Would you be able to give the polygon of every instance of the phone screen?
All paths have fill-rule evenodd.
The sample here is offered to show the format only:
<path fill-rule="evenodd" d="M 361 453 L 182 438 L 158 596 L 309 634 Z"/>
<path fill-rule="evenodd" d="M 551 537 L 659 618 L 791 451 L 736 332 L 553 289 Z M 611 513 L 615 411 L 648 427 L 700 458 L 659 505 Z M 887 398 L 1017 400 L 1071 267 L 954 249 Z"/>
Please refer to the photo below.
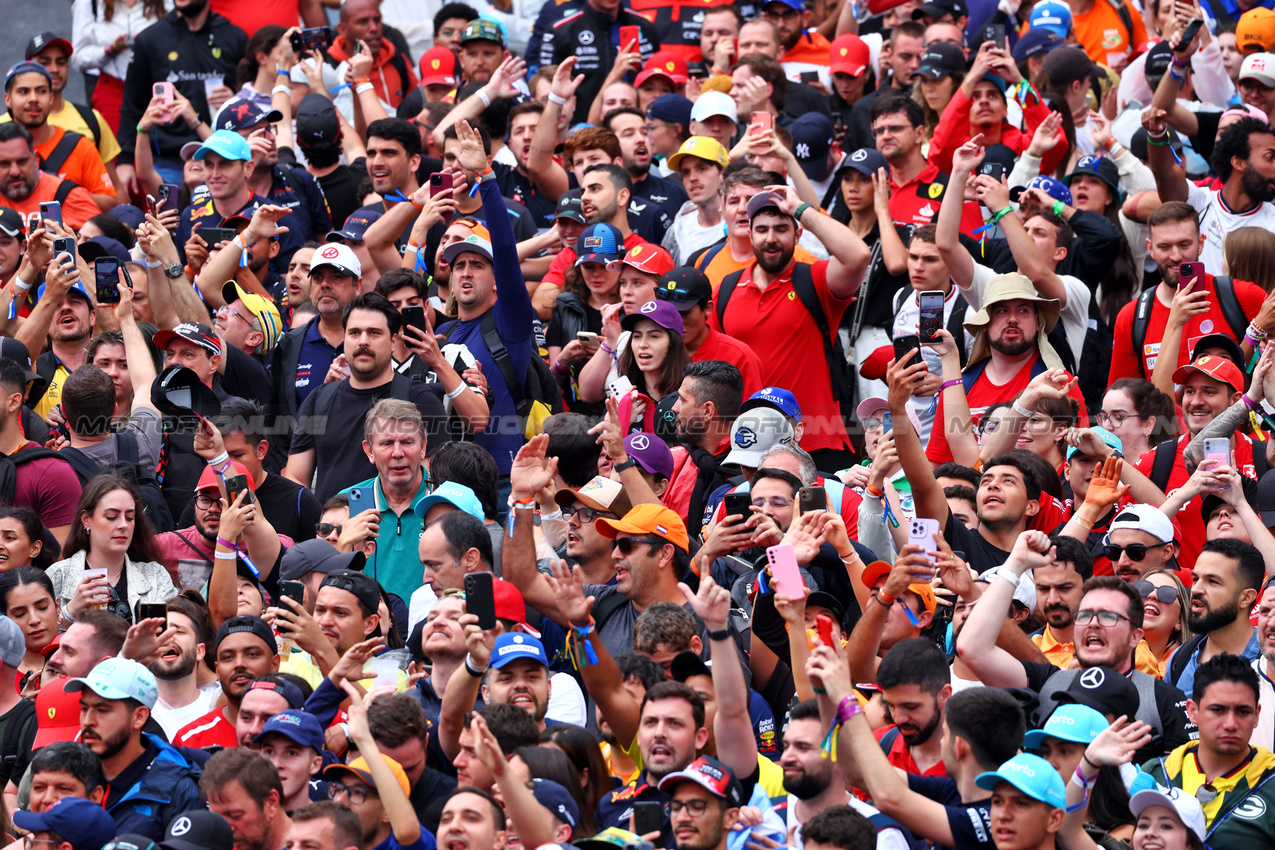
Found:
<path fill-rule="evenodd" d="M 113 258 L 99 258 L 94 262 L 95 269 L 96 297 L 99 304 L 110 304 L 119 303 L 120 299 L 119 284 L 119 261 Z"/>
<path fill-rule="evenodd" d="M 927 291 L 919 294 L 919 310 L 918 337 L 923 342 L 931 342 L 935 340 L 942 323 L 944 296 L 943 292 Z"/>

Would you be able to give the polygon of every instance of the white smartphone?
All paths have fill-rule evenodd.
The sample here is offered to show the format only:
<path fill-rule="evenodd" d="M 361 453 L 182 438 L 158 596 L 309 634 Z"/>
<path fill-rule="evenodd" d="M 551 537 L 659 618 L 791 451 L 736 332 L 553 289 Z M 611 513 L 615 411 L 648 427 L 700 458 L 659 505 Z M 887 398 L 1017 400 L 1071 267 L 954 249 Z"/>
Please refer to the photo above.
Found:
<path fill-rule="evenodd" d="M 633 388 L 632 382 L 625 376 L 620 376 L 607 385 L 607 391 L 609 395 L 617 399 L 626 396 Z"/>
<path fill-rule="evenodd" d="M 599 334 L 585 331 L 581 331 L 577 333 L 577 339 L 586 344 L 597 344 L 599 340 Z"/>
<path fill-rule="evenodd" d="M 916 517 L 910 521 L 908 529 L 908 543 L 919 545 L 924 548 L 927 552 L 933 549 L 936 545 L 933 535 L 941 530 L 936 519 Z M 929 557 L 930 565 L 934 566 L 934 557 Z"/>

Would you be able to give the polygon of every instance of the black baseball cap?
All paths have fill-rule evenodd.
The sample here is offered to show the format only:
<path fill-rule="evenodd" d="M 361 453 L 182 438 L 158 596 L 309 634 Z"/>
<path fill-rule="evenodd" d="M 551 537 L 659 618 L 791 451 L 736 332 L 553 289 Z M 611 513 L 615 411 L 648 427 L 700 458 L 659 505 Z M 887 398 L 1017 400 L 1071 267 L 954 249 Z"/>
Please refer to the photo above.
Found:
<path fill-rule="evenodd" d="M 8 207 L 0 208 L 0 231 L 9 236 L 18 238 L 20 240 L 25 240 L 27 235 L 26 229 L 21 216 L 16 210 Z"/>
<path fill-rule="evenodd" d="M 1172 46 L 1168 40 L 1163 40 L 1158 43 L 1147 52 L 1144 67 L 1144 72 L 1149 84 L 1158 84 L 1159 81 L 1168 70 L 1172 61 L 1173 53 Z"/>
<path fill-rule="evenodd" d="M 298 106 L 296 115 L 297 141 L 304 147 L 311 147 L 322 144 L 335 145 L 339 143 L 340 135 L 340 127 L 334 105 L 322 95 L 312 93 L 305 96 Z"/>
<path fill-rule="evenodd" d="M 856 149 L 844 159 L 838 170 L 838 175 L 843 175 L 846 170 L 853 169 L 863 174 L 871 177 L 875 176 L 879 169 L 884 168 L 888 173 L 890 169 L 889 163 L 883 155 L 874 148 L 865 148 Z"/>
<path fill-rule="evenodd" d="M 220 815 L 204 809 L 196 809 L 181 813 L 168 824 L 163 839 L 158 845 L 166 850 L 232 850 L 234 843 L 234 833 L 228 822 Z"/>
<path fill-rule="evenodd" d="M 365 564 L 365 555 L 361 552 L 342 553 L 328 541 L 320 538 L 314 538 L 296 544 L 284 550 L 280 566 L 280 580 L 300 580 L 312 571 L 327 574 L 340 570 L 361 571 Z"/>
<path fill-rule="evenodd" d="M 671 302 L 681 314 L 687 312 L 713 296 L 711 284 L 703 272 L 693 267 L 678 267 L 659 277 L 655 292 L 657 299 Z"/>
<path fill-rule="evenodd" d="M 239 615 L 226 620 L 218 629 L 215 637 L 214 650 L 231 634 L 248 632 L 257 636 L 266 644 L 273 654 L 277 654 L 278 648 L 274 634 L 269 625 L 261 618 L 248 615 Z"/>
<path fill-rule="evenodd" d="M 983 160 L 975 173 L 981 175 L 989 175 L 999 180 L 1003 176 L 1007 175 L 1012 171 L 1018 155 L 1010 148 L 1002 143 L 986 146 Z"/>
<path fill-rule="evenodd" d="M 582 208 L 582 189 L 574 189 L 566 192 L 559 199 L 555 210 L 554 219 L 563 218 L 583 224 L 588 224 Z"/>
<path fill-rule="evenodd" d="M 34 372 L 29 350 L 25 344 L 15 338 L 8 336 L 0 337 L 0 359 L 9 359 L 15 361 L 24 369 L 26 380 L 30 382 L 43 382 L 39 375 Z"/>
<path fill-rule="evenodd" d="M 369 611 L 374 612 L 378 610 L 381 599 L 379 585 L 375 579 L 361 572 L 345 569 L 331 571 L 322 582 L 319 588 L 331 586 L 352 593 Z"/>
<path fill-rule="evenodd" d="M 1247 366 L 1247 361 L 1238 343 L 1229 335 L 1221 333 L 1210 333 L 1199 338 L 1192 347 L 1190 362 L 1194 364 L 1208 349 L 1219 348 L 1225 351 L 1228 358 L 1243 370 Z"/>
<path fill-rule="evenodd" d="M 931 80 L 939 80 L 965 71 L 965 57 L 961 48 L 956 45 L 946 42 L 938 42 L 927 47 L 922 55 L 919 67 L 913 73 L 913 77 L 921 76 Z"/>
<path fill-rule="evenodd" d="M 214 420 L 220 415 L 220 402 L 214 391 L 200 380 L 197 374 L 186 367 L 174 365 L 165 368 L 151 386 L 151 401 L 163 415 L 182 418 L 193 411 L 207 419 Z M 189 407 L 181 395 L 189 390 Z"/>
<path fill-rule="evenodd" d="M 919 20 L 926 16 L 937 18 L 952 14 L 954 21 L 962 17 L 969 17 L 968 5 L 962 0 L 932 0 L 913 10 L 912 20 Z"/>
<path fill-rule="evenodd" d="M 240 99 L 234 99 L 224 105 L 217 115 L 214 130 L 227 130 L 238 131 L 251 128 L 264 121 L 273 123 L 282 120 L 282 113 L 277 110 L 266 111 L 251 101 Z"/>
<path fill-rule="evenodd" d="M 1101 666 L 1083 668 L 1066 690 L 1056 694 L 1055 698 L 1058 703 L 1077 703 L 1086 705 L 1109 717 L 1136 716 L 1139 704 L 1138 690 L 1131 680 L 1112 668 Z"/>
<path fill-rule="evenodd" d="M 696 675 L 711 676 L 711 671 L 708 665 L 695 653 L 691 651 L 684 651 L 677 654 L 670 664 L 669 673 L 671 679 L 676 682 L 683 683 L 689 678 Z"/>
<path fill-rule="evenodd" d="M 1012 58 L 1017 63 L 1034 56 L 1046 54 L 1063 43 L 1062 39 L 1055 33 L 1043 28 L 1035 28 L 1022 35 L 1012 49 Z"/>
<path fill-rule="evenodd" d="M 45 31 L 38 34 L 31 39 L 26 48 L 24 58 L 30 60 L 47 47 L 53 45 L 63 48 L 68 58 L 73 52 L 73 47 L 70 41 L 66 38 L 49 31 Z"/>
<path fill-rule="evenodd" d="M 1042 65 L 1042 70 L 1049 74 L 1051 85 L 1060 86 L 1069 85 L 1074 82 L 1089 79 L 1098 73 L 1096 65 L 1078 45 L 1065 44 L 1056 48 L 1047 55 Z"/>

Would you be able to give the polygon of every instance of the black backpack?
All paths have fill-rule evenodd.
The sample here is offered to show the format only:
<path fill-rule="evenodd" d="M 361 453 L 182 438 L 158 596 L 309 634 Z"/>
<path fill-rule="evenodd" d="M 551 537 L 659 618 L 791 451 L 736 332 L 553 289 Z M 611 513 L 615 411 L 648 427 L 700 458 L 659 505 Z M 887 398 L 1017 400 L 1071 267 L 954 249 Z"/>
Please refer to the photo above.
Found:
<path fill-rule="evenodd" d="M 141 496 L 148 522 L 155 533 L 161 533 L 173 530 L 175 526 L 172 515 L 159 483 L 153 474 L 142 469 L 136 435 L 128 430 L 116 433 L 117 447 L 117 461 L 109 472 L 104 472 L 99 465 L 79 450 L 68 446 L 56 453 L 68 461 L 84 484 L 98 475 L 113 474 L 133 484 Z"/>
<path fill-rule="evenodd" d="M 1247 330 L 1249 322 L 1236 296 L 1233 280 L 1230 276 L 1213 276 L 1213 281 L 1217 302 L 1230 329 L 1233 340 L 1242 340 Z M 1148 331 L 1151 313 L 1155 303 L 1156 287 L 1151 287 L 1140 294 L 1136 302 L 1132 332 L 1133 350 L 1138 357 L 1139 367 L 1145 379 L 1150 380 L 1150 376 L 1145 373 L 1145 361 L 1142 354 Z M 1105 380 L 1106 373 L 1102 373 Z"/>
<path fill-rule="evenodd" d="M 1093 415 L 1101 408 L 1103 396 L 1106 392 L 1114 344 L 1114 334 L 1110 325 L 1103 319 L 1096 298 L 1090 298 L 1087 328 L 1082 345 L 1081 360 L 1074 373 L 1079 380 L 1078 385 L 1084 399 L 1087 410 Z M 1145 325 L 1142 333 L 1145 339 Z"/>
<path fill-rule="evenodd" d="M 16 486 L 16 475 L 18 466 L 34 460 L 45 458 L 58 458 L 70 463 L 60 452 L 42 447 L 32 447 L 23 449 L 11 455 L 0 454 L 0 504 L 7 505 L 12 505 Z"/>
<path fill-rule="evenodd" d="M 1208 635 L 1200 634 L 1194 636 L 1179 647 L 1172 658 L 1170 668 L 1165 672 L 1164 681 L 1176 686 L 1191 659 L 1200 645 Z"/>
<path fill-rule="evenodd" d="M 47 158 L 41 158 L 40 170 L 58 177 L 60 170 L 75 149 L 80 139 L 85 138 L 81 134 L 67 130 Z"/>

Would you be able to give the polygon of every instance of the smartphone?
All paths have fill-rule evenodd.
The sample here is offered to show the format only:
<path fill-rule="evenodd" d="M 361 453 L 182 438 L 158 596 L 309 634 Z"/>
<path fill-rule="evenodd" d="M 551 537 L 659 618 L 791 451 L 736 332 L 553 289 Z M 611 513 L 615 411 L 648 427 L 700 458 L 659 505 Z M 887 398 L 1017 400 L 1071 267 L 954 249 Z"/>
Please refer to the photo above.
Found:
<path fill-rule="evenodd" d="M 175 98 L 175 88 L 172 82 L 158 82 L 153 84 L 152 89 L 153 97 L 160 98 L 162 103 L 167 103 L 172 102 Z"/>
<path fill-rule="evenodd" d="M 766 556 L 770 569 L 772 585 L 777 593 L 793 599 L 805 595 L 804 582 L 800 573 L 792 546 L 786 543 L 766 548 Z"/>
<path fill-rule="evenodd" d="M 145 213 L 149 216 L 157 215 L 157 206 L 156 199 L 154 196 L 147 194 L 145 202 Z"/>
<path fill-rule="evenodd" d="M 69 255 L 72 264 L 74 263 L 77 255 L 76 243 L 74 238 L 70 237 L 58 237 L 53 240 L 53 252 L 55 257 L 64 253 Z"/>
<path fill-rule="evenodd" d="M 167 609 L 165 603 L 157 603 L 139 602 L 139 610 L 138 608 L 139 619 L 162 619 L 166 621 L 167 617 Z"/>
<path fill-rule="evenodd" d="M 1184 52 L 1197 35 L 1204 22 L 1201 18 L 1193 18 L 1189 22 L 1181 35 L 1178 48 L 1174 52 Z"/>
<path fill-rule="evenodd" d="M 253 494 L 249 487 L 246 475 L 234 475 L 225 478 L 225 485 L 227 493 L 228 504 L 232 504 L 242 491 L 246 493 L 241 504 L 246 505 L 253 503 Z"/>
<path fill-rule="evenodd" d="M 371 487 L 353 487 L 348 491 L 349 505 L 349 515 L 352 517 L 365 510 L 371 509 L 375 507 L 375 496 Z"/>
<path fill-rule="evenodd" d="M 192 398 L 190 388 L 177 388 L 169 390 L 166 394 L 167 401 L 177 407 L 186 410 L 192 409 Z"/>
<path fill-rule="evenodd" d="M 898 338 L 893 341 L 894 352 L 896 361 L 903 363 L 903 358 L 906 357 L 909 351 L 915 351 L 914 356 L 904 364 L 910 366 L 915 363 L 921 362 L 920 349 L 920 340 L 919 336 L 911 335 Z"/>
<path fill-rule="evenodd" d="M 746 492 L 737 492 L 735 493 L 727 493 L 723 498 L 723 516 L 739 516 L 743 518 L 740 522 L 746 521 L 751 515 L 751 495 Z"/>
<path fill-rule="evenodd" d="M 599 340 L 599 335 L 596 333 L 584 331 L 577 332 L 577 339 L 585 344 L 592 345 L 598 344 Z"/>
<path fill-rule="evenodd" d="M 168 183 L 161 183 L 158 188 L 156 197 L 157 199 L 157 206 L 160 204 L 166 204 L 165 209 L 176 209 L 178 202 L 180 190 L 178 184 Z"/>
<path fill-rule="evenodd" d="M 1214 466 L 1230 466 L 1230 444 L 1228 439 L 1222 438 L 1204 440 L 1204 460 L 1213 462 Z"/>
<path fill-rule="evenodd" d="M 633 814 L 634 831 L 639 837 L 651 833 L 663 831 L 664 819 L 664 804 L 658 801 L 638 801 L 634 803 Z"/>
<path fill-rule="evenodd" d="M 804 71 L 800 73 L 799 78 L 800 82 L 807 85 L 814 84 L 819 82 L 819 75 L 817 71 Z"/>
<path fill-rule="evenodd" d="M 445 192 L 450 193 L 453 188 L 453 174 L 445 172 L 439 172 L 430 174 L 430 196 L 431 198 L 438 194 Z M 445 224 L 449 224 L 455 215 L 451 210 L 444 213 L 443 220 Z"/>
<path fill-rule="evenodd" d="M 620 376 L 607 385 L 608 394 L 617 399 L 627 396 L 629 392 L 633 389 L 633 383 L 625 376 Z"/>
<path fill-rule="evenodd" d="M 619 42 L 621 49 L 627 48 L 632 43 L 636 49 L 640 48 L 640 27 L 636 26 L 621 26 L 619 33 Z"/>
<path fill-rule="evenodd" d="M 750 125 L 758 128 L 762 130 L 768 130 L 773 129 L 774 123 L 774 114 L 767 112 L 752 112 L 750 116 Z"/>
<path fill-rule="evenodd" d="M 119 288 L 119 261 L 114 258 L 100 258 L 94 261 L 94 267 L 96 287 L 96 299 L 99 304 L 118 304 L 121 299 Z"/>
<path fill-rule="evenodd" d="M 833 622 L 832 618 L 824 614 L 819 614 L 816 618 L 816 630 L 821 642 L 826 646 L 833 648 L 837 648 L 833 641 Z"/>
<path fill-rule="evenodd" d="M 891 432 L 893 427 L 892 420 L 892 414 L 887 411 L 882 414 L 882 432 L 883 434 Z"/>
<path fill-rule="evenodd" d="M 213 248 L 221 242 L 230 242 L 236 237 L 237 233 L 233 228 L 217 227 L 201 227 L 196 230 L 209 248 Z"/>
<path fill-rule="evenodd" d="M 60 225 L 63 225 L 62 211 L 60 202 L 53 201 L 39 203 L 40 214 L 42 221 L 53 221 Z"/>
<path fill-rule="evenodd" d="M 404 306 L 401 312 L 402 319 L 405 326 L 409 326 L 417 328 L 423 334 L 427 333 L 425 311 L 423 306 L 410 306 Z"/>
<path fill-rule="evenodd" d="M 945 297 L 943 291 L 922 291 L 919 295 L 919 310 L 920 314 L 918 332 L 919 340 L 924 343 L 937 340 L 937 335 L 942 326 L 942 322 Z"/>
<path fill-rule="evenodd" d="M 466 613 L 477 615 L 477 625 L 484 630 L 494 629 L 497 623 L 494 601 L 492 574 L 487 572 L 465 574 L 464 584 Z"/>
<path fill-rule="evenodd" d="M 357 54 L 362 51 L 363 43 L 361 40 L 355 39 L 353 43 L 352 48 L 351 55 Z"/>
<path fill-rule="evenodd" d="M 827 495 L 824 487 L 802 487 L 798 492 L 798 501 L 801 515 L 811 512 L 827 510 Z"/>
<path fill-rule="evenodd" d="M 1189 292 L 1197 290 L 1203 283 L 1204 270 L 1202 262 L 1181 262 L 1179 269 L 1179 289 L 1185 289 Z M 1187 289 L 1189 283 L 1193 288 Z M 1197 282 L 1190 284 L 1193 279 Z"/>
<path fill-rule="evenodd" d="M 989 24 L 984 27 L 983 34 L 983 42 L 993 42 L 997 48 L 1002 48 L 1006 47 L 1006 28 L 1004 24 Z"/>
<path fill-rule="evenodd" d="M 322 49 L 330 45 L 333 40 L 333 32 L 330 26 L 306 28 L 291 35 L 290 41 L 294 51 L 300 53 L 311 50 Z"/>
<path fill-rule="evenodd" d="M 921 545 L 927 552 L 936 546 L 933 534 L 940 531 L 939 523 L 935 519 L 918 517 L 911 520 L 908 527 L 908 543 Z M 932 567 L 934 563 L 934 557 L 929 557 Z"/>
<path fill-rule="evenodd" d="M 300 581 L 281 580 L 279 583 L 280 597 L 294 599 L 298 604 L 302 604 L 304 599 L 304 584 Z"/>

